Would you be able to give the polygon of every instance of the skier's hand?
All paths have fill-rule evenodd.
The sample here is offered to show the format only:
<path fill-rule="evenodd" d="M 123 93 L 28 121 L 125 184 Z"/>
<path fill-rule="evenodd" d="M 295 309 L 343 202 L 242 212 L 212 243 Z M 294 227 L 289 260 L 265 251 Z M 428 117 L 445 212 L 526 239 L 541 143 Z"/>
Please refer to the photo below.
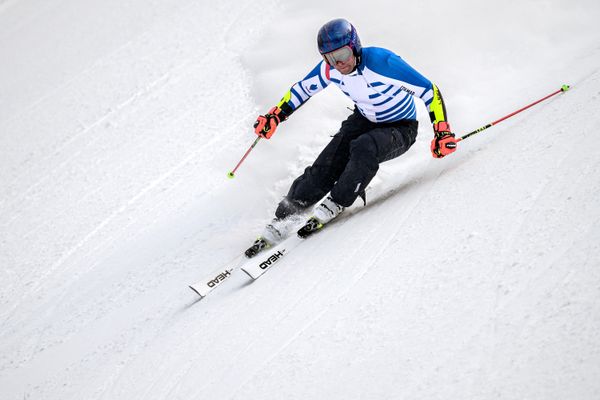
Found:
<path fill-rule="evenodd" d="M 280 123 L 282 119 L 280 116 L 281 110 L 277 107 L 273 107 L 264 115 L 260 115 L 254 123 L 255 133 L 260 136 L 269 139 L 275 132 L 279 123 Z"/>
<path fill-rule="evenodd" d="M 442 121 L 434 124 L 434 128 L 435 136 L 431 143 L 431 151 L 434 158 L 441 158 L 456 151 L 458 141 L 455 139 L 455 135 L 451 131 L 449 123 Z"/>

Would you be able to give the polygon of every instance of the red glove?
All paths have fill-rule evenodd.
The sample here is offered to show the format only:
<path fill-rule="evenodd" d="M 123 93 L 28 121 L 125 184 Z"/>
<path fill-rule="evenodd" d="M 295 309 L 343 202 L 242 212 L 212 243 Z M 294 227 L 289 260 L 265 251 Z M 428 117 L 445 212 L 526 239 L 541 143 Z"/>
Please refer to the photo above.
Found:
<path fill-rule="evenodd" d="M 260 115 L 254 123 L 255 133 L 260 136 L 269 139 L 275 132 L 279 123 L 286 118 L 281 118 L 281 109 L 275 106 L 269 110 L 269 112 L 264 115 Z"/>
<path fill-rule="evenodd" d="M 431 151 L 434 158 L 441 158 L 455 151 L 456 151 L 458 141 L 455 139 L 455 135 L 451 131 L 449 123 L 442 121 L 434 124 L 434 128 L 435 136 L 431 143 Z"/>

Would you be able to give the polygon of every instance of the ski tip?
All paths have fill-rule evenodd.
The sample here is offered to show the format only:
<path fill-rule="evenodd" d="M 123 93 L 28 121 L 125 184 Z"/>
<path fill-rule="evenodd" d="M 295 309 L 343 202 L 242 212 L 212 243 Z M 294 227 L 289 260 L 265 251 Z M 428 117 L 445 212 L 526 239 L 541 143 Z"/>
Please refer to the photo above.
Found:
<path fill-rule="evenodd" d="M 204 297 L 197 289 L 190 285 L 188 287 L 197 294 L 200 298 L 201 299 L 205 298 Z"/>
<path fill-rule="evenodd" d="M 570 90 L 570 86 L 565 84 L 563 86 L 562 84 L 561 90 L 562 92 L 566 92 L 566 91 Z"/>

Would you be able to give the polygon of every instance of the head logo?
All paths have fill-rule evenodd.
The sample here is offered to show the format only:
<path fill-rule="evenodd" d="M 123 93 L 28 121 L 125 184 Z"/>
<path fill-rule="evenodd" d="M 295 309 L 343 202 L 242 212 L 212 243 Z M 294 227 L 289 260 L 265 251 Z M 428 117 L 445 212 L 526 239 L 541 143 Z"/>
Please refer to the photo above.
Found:
<path fill-rule="evenodd" d="M 283 251 L 277 251 L 279 252 L 272 254 L 266 261 L 259 263 L 259 267 L 264 270 L 268 268 L 274 263 L 278 261 L 284 254 L 285 250 L 281 250 Z"/>
<path fill-rule="evenodd" d="M 212 288 L 222 282 L 230 276 L 231 276 L 231 270 L 225 270 L 224 272 L 220 273 L 214 278 L 207 283 L 207 285 L 211 288 Z"/>

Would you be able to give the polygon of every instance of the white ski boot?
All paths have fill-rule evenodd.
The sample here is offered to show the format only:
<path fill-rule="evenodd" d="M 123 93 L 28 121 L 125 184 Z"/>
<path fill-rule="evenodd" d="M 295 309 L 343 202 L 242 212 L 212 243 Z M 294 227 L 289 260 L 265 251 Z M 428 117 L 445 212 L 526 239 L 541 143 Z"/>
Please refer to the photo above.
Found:
<path fill-rule="evenodd" d="M 344 207 L 336 203 L 329 196 L 324 200 L 315 208 L 313 216 L 322 224 L 326 224 L 339 215 L 344 209 Z"/>
<path fill-rule="evenodd" d="M 305 224 L 302 228 L 297 231 L 298 237 L 305 238 L 324 227 L 323 226 L 339 215 L 345 208 L 334 202 L 330 197 L 328 197 L 316 207 L 313 215 Z"/>
<path fill-rule="evenodd" d="M 245 251 L 246 258 L 252 258 L 260 252 L 265 249 L 275 246 L 285 239 L 286 239 L 292 229 L 299 225 L 298 224 L 302 222 L 303 217 L 299 215 L 293 215 L 283 219 L 275 219 L 264 228 L 262 233 L 255 241 L 253 245 Z"/>

